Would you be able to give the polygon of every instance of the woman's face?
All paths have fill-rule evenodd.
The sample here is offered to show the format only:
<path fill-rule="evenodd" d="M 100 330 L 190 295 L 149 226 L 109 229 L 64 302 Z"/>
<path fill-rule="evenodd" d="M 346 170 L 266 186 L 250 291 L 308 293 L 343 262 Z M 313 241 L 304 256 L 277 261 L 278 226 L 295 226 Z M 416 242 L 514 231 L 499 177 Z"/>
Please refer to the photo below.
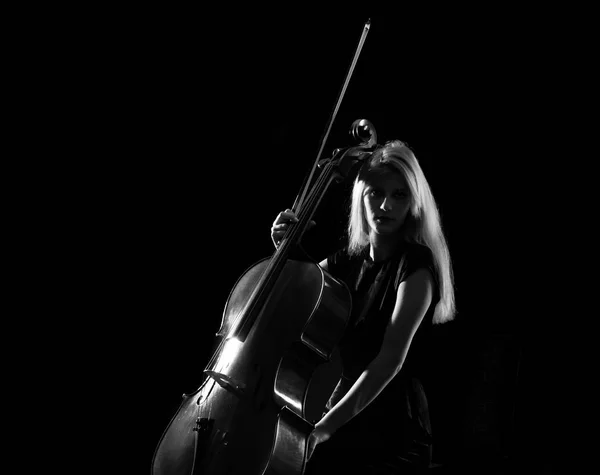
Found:
<path fill-rule="evenodd" d="M 376 173 L 372 174 L 367 180 L 365 189 L 363 193 L 363 202 L 367 221 L 372 232 L 384 235 L 396 233 L 403 225 L 410 208 L 410 191 L 403 175 L 398 172 L 389 172 L 384 174 Z"/>

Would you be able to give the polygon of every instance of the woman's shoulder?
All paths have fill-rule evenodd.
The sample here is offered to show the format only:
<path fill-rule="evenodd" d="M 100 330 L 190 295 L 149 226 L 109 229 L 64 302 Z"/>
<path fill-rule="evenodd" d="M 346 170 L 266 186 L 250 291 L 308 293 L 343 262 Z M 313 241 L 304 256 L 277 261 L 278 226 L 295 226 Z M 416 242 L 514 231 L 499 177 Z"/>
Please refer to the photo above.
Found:
<path fill-rule="evenodd" d="M 398 284 L 419 269 L 427 269 L 431 271 L 433 277 L 435 278 L 434 258 L 431 250 L 428 246 L 415 242 L 405 243 L 405 245 L 400 259 L 396 281 L 396 286 Z"/>
<path fill-rule="evenodd" d="M 347 245 L 338 248 L 328 255 L 328 260 L 335 262 L 340 262 L 338 263 L 353 261 L 363 260 L 365 255 L 368 255 L 368 252 L 350 253 Z"/>
<path fill-rule="evenodd" d="M 415 242 L 410 242 L 405 244 L 404 251 L 404 255 L 408 259 L 414 262 L 413 263 L 422 265 L 426 267 L 433 264 L 433 254 L 430 248 L 423 244 Z"/>
<path fill-rule="evenodd" d="M 339 248 L 327 257 L 327 264 L 329 271 L 334 274 L 345 273 L 361 263 L 364 259 L 363 253 L 357 254 L 349 253 L 347 245 L 343 247 Z"/>

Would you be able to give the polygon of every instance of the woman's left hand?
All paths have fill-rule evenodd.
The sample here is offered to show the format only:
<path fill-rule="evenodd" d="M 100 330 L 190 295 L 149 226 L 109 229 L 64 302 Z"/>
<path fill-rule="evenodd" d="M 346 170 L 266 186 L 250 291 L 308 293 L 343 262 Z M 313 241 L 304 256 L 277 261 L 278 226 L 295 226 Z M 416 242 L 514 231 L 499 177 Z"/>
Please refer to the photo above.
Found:
<path fill-rule="evenodd" d="M 309 435 L 307 443 L 307 462 L 311 458 L 314 451 L 317 445 L 328 440 L 331 436 L 332 432 L 325 427 L 317 423 L 314 429 Z"/>

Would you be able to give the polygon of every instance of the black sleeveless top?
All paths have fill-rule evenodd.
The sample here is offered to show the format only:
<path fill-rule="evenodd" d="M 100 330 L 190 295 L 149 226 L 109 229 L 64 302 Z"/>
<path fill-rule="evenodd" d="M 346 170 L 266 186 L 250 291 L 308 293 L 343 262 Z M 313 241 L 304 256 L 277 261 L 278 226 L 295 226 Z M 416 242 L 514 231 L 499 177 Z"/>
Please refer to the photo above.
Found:
<path fill-rule="evenodd" d="M 364 436 L 368 434 L 386 434 L 385 440 L 391 443 L 399 454 L 413 449 L 415 443 L 428 445 L 431 441 L 431 428 L 426 397 L 422 381 L 429 365 L 429 344 L 433 313 L 439 298 L 439 287 L 436 280 L 432 253 L 428 247 L 414 243 L 405 243 L 392 258 L 382 262 L 373 262 L 368 253 L 368 248 L 359 256 L 349 256 L 345 248 L 328 257 L 328 270 L 330 274 L 348 285 L 352 298 L 352 308 L 346 331 L 339 345 L 343 374 L 328 404 L 328 410 L 345 394 L 367 366 L 378 354 L 395 305 L 397 290 L 400 284 L 419 268 L 429 269 L 434 279 L 435 284 L 433 300 L 414 336 L 403 366 L 399 372 L 370 405 L 339 430 L 340 434 L 358 432 Z M 390 425 L 402 429 L 394 431 L 390 439 Z"/>

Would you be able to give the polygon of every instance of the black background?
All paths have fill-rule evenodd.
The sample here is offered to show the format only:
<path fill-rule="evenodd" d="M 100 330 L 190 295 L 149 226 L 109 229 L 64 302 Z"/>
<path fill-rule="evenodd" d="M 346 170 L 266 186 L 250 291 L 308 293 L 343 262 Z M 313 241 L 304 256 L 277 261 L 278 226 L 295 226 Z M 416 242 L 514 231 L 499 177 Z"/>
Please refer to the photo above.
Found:
<path fill-rule="evenodd" d="M 556 136 L 561 80 L 554 64 L 562 44 L 533 16 L 502 17 L 481 11 L 475 22 L 456 10 L 450 17 L 441 12 L 416 24 L 398 12 L 393 15 L 283 13 L 254 11 L 182 19 L 185 13 L 155 11 L 134 13 L 108 24 L 87 53 L 97 59 L 85 73 L 94 79 L 80 107 L 98 111 L 90 133 L 88 165 L 94 173 L 96 221 L 90 229 L 98 285 L 93 290 L 101 328 L 109 337 L 97 355 L 112 364 L 103 374 L 113 396 L 123 397 L 123 407 L 130 418 L 132 444 L 141 447 L 139 466 L 148 468 L 161 435 L 178 407 L 182 393 L 196 390 L 229 294 L 242 272 L 273 252 L 269 229 L 277 213 L 292 204 L 316 156 L 368 17 L 373 22 L 321 156 L 328 157 L 334 148 L 351 145 L 350 124 L 361 117 L 373 122 L 380 142 L 396 138 L 408 142 L 423 166 L 437 200 L 454 263 L 458 317 L 440 332 L 440 382 L 431 395 L 436 404 L 439 463 L 465 463 L 479 458 L 490 467 L 507 455 L 514 465 L 559 467 L 566 447 L 564 389 L 554 378 L 563 369 L 554 345 L 562 309 L 558 303 L 546 304 L 553 272 L 547 261 L 544 234 L 549 228 L 544 191 L 550 171 L 546 144 Z M 315 216 L 316 226 L 306 238 L 306 246 L 317 259 L 325 256 L 343 238 L 345 188 L 341 184 L 330 191 Z"/>

